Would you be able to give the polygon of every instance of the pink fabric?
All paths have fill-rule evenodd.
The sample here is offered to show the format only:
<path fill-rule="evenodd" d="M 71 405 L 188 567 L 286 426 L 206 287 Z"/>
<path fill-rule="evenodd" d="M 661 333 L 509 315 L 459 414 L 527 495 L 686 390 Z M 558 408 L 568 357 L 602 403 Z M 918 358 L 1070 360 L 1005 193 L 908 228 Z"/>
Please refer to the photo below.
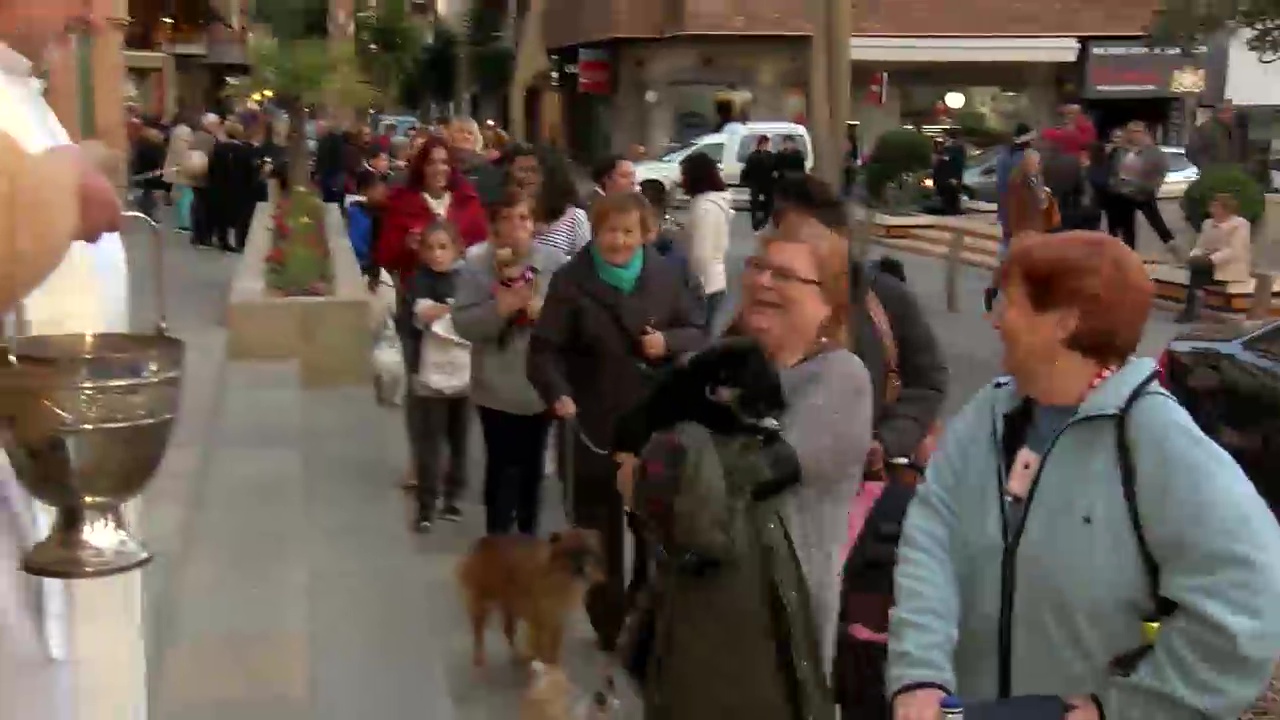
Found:
<path fill-rule="evenodd" d="M 889 634 L 877 632 L 857 623 L 853 623 L 848 626 L 848 631 L 850 635 L 856 639 L 863 641 L 881 644 L 887 644 Z"/>
<path fill-rule="evenodd" d="M 848 557 L 849 553 L 856 542 L 875 504 L 884 492 L 886 482 L 882 481 L 864 481 L 855 498 L 849 516 L 849 521 L 847 541 L 844 551 L 844 557 Z"/>

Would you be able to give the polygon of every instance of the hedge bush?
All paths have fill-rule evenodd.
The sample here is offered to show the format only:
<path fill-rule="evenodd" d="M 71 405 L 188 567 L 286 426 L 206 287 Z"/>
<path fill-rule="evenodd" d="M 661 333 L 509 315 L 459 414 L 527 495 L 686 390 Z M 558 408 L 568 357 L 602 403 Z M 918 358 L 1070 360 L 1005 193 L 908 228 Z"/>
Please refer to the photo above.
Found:
<path fill-rule="evenodd" d="M 1239 204 L 1239 214 L 1254 225 L 1261 220 L 1265 207 L 1264 188 L 1242 167 L 1225 165 L 1203 169 L 1199 178 L 1188 187 L 1181 201 L 1181 205 L 1185 218 L 1192 228 L 1198 229 L 1208 216 L 1208 206 L 1215 195 L 1226 193 L 1233 196 Z"/>
<path fill-rule="evenodd" d="M 929 137 L 917 131 L 908 129 L 896 129 L 883 134 L 876 143 L 865 170 L 868 193 L 874 201 L 884 201 L 886 189 L 892 184 L 900 184 L 906 176 L 931 168 L 933 156 L 933 142 Z"/>

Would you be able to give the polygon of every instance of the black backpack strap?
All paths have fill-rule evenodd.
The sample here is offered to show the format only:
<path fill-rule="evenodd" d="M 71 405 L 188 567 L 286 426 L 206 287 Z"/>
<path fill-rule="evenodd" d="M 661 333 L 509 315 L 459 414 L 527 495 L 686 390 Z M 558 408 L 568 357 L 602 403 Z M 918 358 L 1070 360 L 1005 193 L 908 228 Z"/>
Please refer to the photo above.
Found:
<path fill-rule="evenodd" d="M 1158 377 L 1158 372 L 1153 372 L 1136 387 L 1121 407 L 1117 424 L 1117 447 L 1121 476 L 1122 490 L 1140 554 L 1153 596 L 1155 608 L 1154 617 L 1148 618 L 1148 622 L 1157 622 L 1173 613 L 1177 608 L 1177 603 L 1160 594 L 1160 570 L 1159 565 L 1145 537 L 1136 496 L 1136 469 L 1129 443 L 1127 427 L 1129 412 L 1138 399 L 1144 395 L 1146 390 Z"/>

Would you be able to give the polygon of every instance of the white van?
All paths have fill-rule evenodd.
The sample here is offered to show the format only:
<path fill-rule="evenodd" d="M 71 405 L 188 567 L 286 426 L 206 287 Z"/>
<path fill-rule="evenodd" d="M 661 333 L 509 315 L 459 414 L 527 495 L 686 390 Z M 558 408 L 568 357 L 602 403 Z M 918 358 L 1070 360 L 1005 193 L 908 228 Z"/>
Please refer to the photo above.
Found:
<path fill-rule="evenodd" d="M 740 183 L 742 168 L 748 156 L 755 148 L 760 137 L 770 137 L 772 149 L 777 151 L 787 139 L 794 139 L 805 157 L 806 170 L 811 171 L 813 164 L 813 147 L 809 133 L 803 125 L 787 122 L 763 122 L 752 121 L 744 123 L 730 123 L 719 132 L 700 136 L 681 146 L 671 150 L 655 160 L 636 162 L 637 183 L 660 182 L 667 188 L 668 196 L 674 201 L 685 200 L 684 194 L 680 189 L 680 161 L 694 152 L 703 152 L 718 162 L 725 182 L 731 188 L 735 207 L 746 208 L 749 193 Z"/>

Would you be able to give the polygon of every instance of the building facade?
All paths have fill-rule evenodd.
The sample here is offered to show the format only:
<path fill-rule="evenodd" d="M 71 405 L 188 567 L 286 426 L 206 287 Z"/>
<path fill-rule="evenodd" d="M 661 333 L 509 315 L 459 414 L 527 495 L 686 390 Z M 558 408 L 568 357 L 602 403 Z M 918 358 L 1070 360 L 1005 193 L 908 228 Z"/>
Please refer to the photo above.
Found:
<path fill-rule="evenodd" d="M 1193 90 L 1198 70 L 1213 76 L 1209 55 L 1186 58 L 1174 71 L 1191 86 L 1163 81 L 1158 86 L 1119 94 L 1095 82 L 1106 64 L 1142 63 L 1118 48 L 1141 47 L 1159 0 L 1117 3 L 1106 0 L 1069 0 L 1048 4 L 1032 0 L 975 0 L 965 3 L 930 0 L 855 3 L 854 33 L 850 40 L 852 114 L 861 146 L 868 147 L 883 131 L 904 125 L 933 128 L 980 121 L 994 131 L 1011 130 L 1019 121 L 1038 127 L 1054 122 L 1056 105 L 1065 100 L 1081 101 L 1106 126 L 1129 119 L 1145 119 L 1171 140 L 1184 135 L 1187 108 L 1205 101 L 1205 90 Z M 547 25 L 544 39 L 558 73 L 557 85 L 565 100 L 566 132 L 584 146 L 579 152 L 616 151 L 638 142 L 653 150 L 712 128 L 718 121 L 715 98 L 728 91 L 748 94 L 751 119 L 788 120 L 805 118 L 810 28 L 802 4 L 775 0 L 726 0 L 714 3 L 685 0 L 639 3 L 622 0 L 546 0 Z M 583 52 L 596 76 L 607 71 L 608 82 L 581 76 Z M 1165 56 L 1156 48 L 1151 58 Z"/>

